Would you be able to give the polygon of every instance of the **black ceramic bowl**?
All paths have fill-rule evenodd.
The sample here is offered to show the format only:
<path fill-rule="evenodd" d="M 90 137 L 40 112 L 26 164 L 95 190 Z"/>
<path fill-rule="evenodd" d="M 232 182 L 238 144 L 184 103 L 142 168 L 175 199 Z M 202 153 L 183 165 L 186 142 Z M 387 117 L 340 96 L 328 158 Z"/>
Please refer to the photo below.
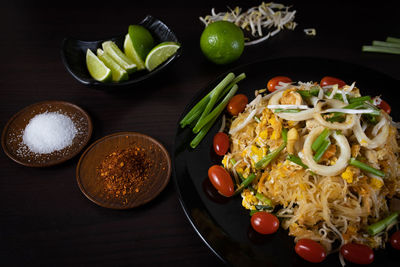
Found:
<path fill-rule="evenodd" d="M 142 70 L 129 75 L 129 80 L 122 82 L 118 82 L 102 83 L 92 78 L 86 67 L 86 52 L 88 48 L 95 52 L 101 45 L 104 41 L 110 40 L 113 41 L 122 49 L 123 45 L 125 34 L 100 40 L 90 41 L 79 40 L 72 38 L 65 38 L 62 43 L 61 55 L 63 63 L 70 74 L 78 81 L 83 84 L 98 88 L 122 87 L 139 83 L 149 79 L 167 67 L 181 55 L 182 51 L 182 45 L 175 54 L 152 71 Z M 180 43 L 172 30 L 165 24 L 161 21 L 149 15 L 147 15 L 144 20 L 138 23 L 148 29 L 154 38 L 156 44 L 166 41 L 171 41 Z"/>

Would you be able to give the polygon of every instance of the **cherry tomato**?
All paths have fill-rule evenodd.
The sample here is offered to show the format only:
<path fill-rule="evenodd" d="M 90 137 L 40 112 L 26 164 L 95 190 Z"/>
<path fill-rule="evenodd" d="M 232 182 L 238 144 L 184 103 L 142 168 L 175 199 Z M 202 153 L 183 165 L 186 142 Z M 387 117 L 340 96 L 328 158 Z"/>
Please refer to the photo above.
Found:
<path fill-rule="evenodd" d="M 261 234 L 270 234 L 274 233 L 278 230 L 279 226 L 279 222 L 278 218 L 274 215 L 268 212 L 264 211 L 259 211 L 252 215 L 251 220 L 251 224 L 254 230 Z"/>
<path fill-rule="evenodd" d="M 248 103 L 248 99 L 246 95 L 242 94 L 238 94 L 233 97 L 232 97 L 227 106 L 227 110 L 232 116 L 236 116 L 240 113 L 244 111 L 245 108 Z"/>
<path fill-rule="evenodd" d="M 395 249 L 400 250 L 400 231 L 398 231 L 393 234 L 392 235 L 390 239 L 391 246 Z"/>
<path fill-rule="evenodd" d="M 208 172 L 208 176 L 211 182 L 221 195 L 228 197 L 232 196 L 234 193 L 234 185 L 231 177 L 229 173 L 222 166 L 218 165 L 214 165 L 209 168 Z"/>
<path fill-rule="evenodd" d="M 278 76 L 271 78 L 268 82 L 267 87 L 270 92 L 274 92 L 276 90 L 276 86 L 279 85 L 279 82 L 290 83 L 292 82 L 291 78 L 284 76 Z"/>
<path fill-rule="evenodd" d="M 228 135 L 222 132 L 218 132 L 214 137 L 213 140 L 213 144 L 214 150 L 217 155 L 222 156 L 226 154 L 229 148 L 229 139 Z"/>
<path fill-rule="evenodd" d="M 339 84 L 338 85 L 339 89 L 347 84 L 342 80 L 334 77 L 328 76 L 326 76 L 322 78 L 320 82 L 320 86 L 323 87 L 329 85 Z"/>
<path fill-rule="evenodd" d="M 326 257 L 326 252 L 323 246 L 319 243 L 315 241 L 310 239 L 304 238 L 305 239 L 300 239 L 296 244 L 295 249 L 296 253 L 301 257 L 306 260 L 313 263 L 319 263 L 323 261 Z"/>
<path fill-rule="evenodd" d="M 374 253 L 372 249 L 366 245 L 354 243 L 350 243 L 343 245 L 340 250 L 340 252 L 346 260 L 356 264 L 369 264 L 373 262 L 374 258 Z"/>
<path fill-rule="evenodd" d="M 381 101 L 379 105 L 377 106 L 388 114 L 390 114 L 391 110 L 391 106 L 385 101 L 381 99 Z"/>

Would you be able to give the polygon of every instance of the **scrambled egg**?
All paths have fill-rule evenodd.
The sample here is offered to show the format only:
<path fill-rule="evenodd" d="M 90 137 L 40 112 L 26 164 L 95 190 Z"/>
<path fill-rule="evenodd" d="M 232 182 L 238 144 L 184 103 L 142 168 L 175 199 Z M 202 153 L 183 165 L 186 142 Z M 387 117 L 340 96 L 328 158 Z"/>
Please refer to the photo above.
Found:
<path fill-rule="evenodd" d="M 380 189 L 384 184 L 383 180 L 379 178 L 371 178 L 370 181 L 370 185 L 375 189 Z"/>
<path fill-rule="evenodd" d="M 345 171 L 341 174 L 341 177 L 349 183 L 349 184 L 353 182 L 353 177 L 354 175 L 350 167 L 347 167 Z"/>
<path fill-rule="evenodd" d="M 252 210 L 256 210 L 255 205 L 258 205 L 259 201 L 256 197 L 253 192 L 248 189 L 244 189 L 246 190 L 243 190 L 242 194 L 241 194 L 243 199 L 242 200 L 242 206 L 246 208 L 247 209 Z"/>

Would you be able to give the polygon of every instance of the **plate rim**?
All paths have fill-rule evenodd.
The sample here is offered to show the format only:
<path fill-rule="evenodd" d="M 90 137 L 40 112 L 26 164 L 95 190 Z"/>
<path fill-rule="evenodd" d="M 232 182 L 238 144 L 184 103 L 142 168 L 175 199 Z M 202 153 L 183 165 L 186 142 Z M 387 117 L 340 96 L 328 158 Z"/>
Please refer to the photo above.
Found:
<path fill-rule="evenodd" d="M 89 114 L 84 109 L 77 105 L 73 103 L 67 101 L 57 100 L 45 100 L 28 105 L 18 111 L 11 116 L 4 127 L 2 131 L 1 138 L 1 145 L 4 152 L 7 156 L 15 162 L 19 164 L 27 167 L 42 168 L 54 166 L 65 162 L 73 158 L 80 153 L 83 149 L 89 142 L 91 138 L 93 131 L 93 123 L 91 118 Z M 86 137 L 85 141 L 74 153 L 68 154 L 70 155 L 59 160 L 49 164 L 49 163 L 39 164 L 20 161 L 11 154 L 6 147 L 6 141 L 7 139 L 5 135 L 9 128 L 11 123 L 19 116 L 24 112 L 36 106 L 47 104 L 54 104 L 52 103 L 64 104 L 62 105 L 70 106 L 77 110 L 83 114 L 84 114 L 88 121 L 88 130 L 85 135 Z"/>

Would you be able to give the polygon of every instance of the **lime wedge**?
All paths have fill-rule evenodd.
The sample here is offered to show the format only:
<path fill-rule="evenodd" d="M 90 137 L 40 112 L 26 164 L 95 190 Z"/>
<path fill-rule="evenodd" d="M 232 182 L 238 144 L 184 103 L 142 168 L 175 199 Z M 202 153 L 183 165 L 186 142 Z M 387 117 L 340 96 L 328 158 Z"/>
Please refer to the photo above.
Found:
<path fill-rule="evenodd" d="M 131 39 L 132 45 L 138 56 L 143 60 L 144 62 L 146 57 L 149 52 L 154 46 L 154 40 L 150 32 L 144 27 L 140 25 L 130 25 L 128 29 L 128 33 Z"/>
<path fill-rule="evenodd" d="M 150 71 L 154 70 L 155 68 L 172 56 L 173 56 L 180 47 L 179 43 L 173 42 L 163 42 L 154 47 L 149 53 L 146 58 L 145 63 L 146 68 Z"/>
<path fill-rule="evenodd" d="M 122 68 L 128 72 L 128 74 L 135 72 L 137 68 L 136 64 L 122 52 L 116 44 L 112 41 L 107 41 L 102 43 L 102 45 L 104 52 L 110 55 Z"/>
<path fill-rule="evenodd" d="M 89 49 L 87 49 L 86 58 L 86 64 L 89 72 L 92 77 L 96 80 L 102 82 L 106 82 L 111 81 L 112 77 L 112 73 L 110 69 Z"/>
<path fill-rule="evenodd" d="M 145 69 L 144 61 L 141 59 L 134 48 L 130 37 L 129 34 L 126 34 L 124 42 L 124 51 L 127 56 L 136 64 L 137 68 L 137 70 L 141 70 Z"/>
<path fill-rule="evenodd" d="M 116 82 L 123 81 L 128 79 L 128 74 L 118 63 L 113 60 L 111 56 L 99 48 L 98 50 L 97 48 L 97 55 L 104 64 L 111 70 L 112 76 L 112 80 Z"/>

